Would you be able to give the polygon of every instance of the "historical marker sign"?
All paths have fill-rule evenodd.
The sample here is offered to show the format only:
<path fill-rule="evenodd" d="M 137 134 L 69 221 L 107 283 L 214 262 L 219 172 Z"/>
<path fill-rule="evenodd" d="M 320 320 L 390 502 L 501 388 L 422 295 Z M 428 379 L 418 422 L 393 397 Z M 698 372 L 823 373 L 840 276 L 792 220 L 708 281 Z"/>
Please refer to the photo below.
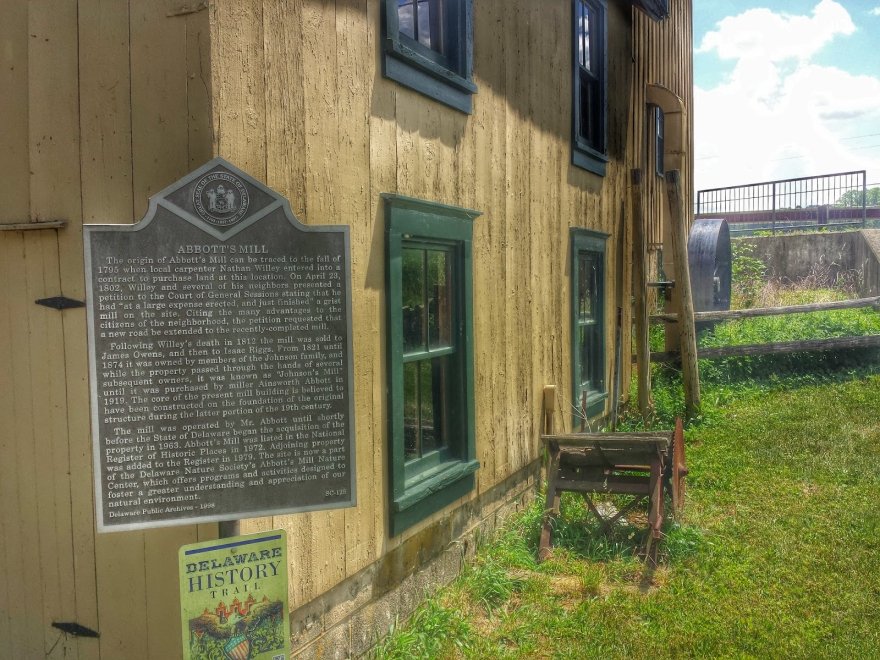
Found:
<path fill-rule="evenodd" d="M 354 505 L 355 496 L 349 227 L 310 227 L 299 224 L 284 198 L 223 160 L 217 158 L 152 198 L 145 218 L 135 225 L 86 225 L 85 250 L 93 438 L 98 530 L 123 530 Z"/>
<path fill-rule="evenodd" d="M 290 653 L 286 534 L 282 529 L 269 532 L 223 539 L 182 546 L 179 552 L 179 569 L 183 656 L 185 660 L 209 660 L 213 658 L 245 658 L 253 660 L 286 660 Z"/>

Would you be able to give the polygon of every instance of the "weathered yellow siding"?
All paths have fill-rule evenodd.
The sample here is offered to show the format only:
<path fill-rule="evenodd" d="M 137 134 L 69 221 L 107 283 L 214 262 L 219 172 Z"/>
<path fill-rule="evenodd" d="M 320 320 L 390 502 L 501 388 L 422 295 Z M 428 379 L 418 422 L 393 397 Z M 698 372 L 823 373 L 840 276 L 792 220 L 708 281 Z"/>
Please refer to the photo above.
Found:
<path fill-rule="evenodd" d="M 654 174 L 654 143 L 648 137 L 652 128 L 645 100 L 645 85 L 654 84 L 663 86 L 682 99 L 687 112 L 685 144 L 691 144 L 693 132 L 693 80 L 691 55 L 692 51 L 692 14 L 691 3 L 680 0 L 670 0 L 670 17 L 661 23 L 653 21 L 640 11 L 633 11 L 633 55 L 636 72 L 633 98 L 635 111 L 631 138 L 633 142 L 633 154 L 645 154 L 645 174 L 646 214 L 648 218 L 647 240 L 652 249 L 662 248 L 665 218 L 668 213 L 664 181 Z M 693 196 L 692 153 L 689 153 L 682 168 L 682 181 L 689 210 Z"/>
<path fill-rule="evenodd" d="M 0 231 L 0 492 L 4 535 L 0 557 L 0 656 L 14 658 L 57 657 L 88 658 L 165 658 L 179 656 L 176 574 L 174 547 L 216 533 L 216 525 L 120 534 L 95 535 L 85 316 L 84 309 L 56 310 L 33 304 L 36 299 L 61 295 L 84 300 L 82 222 L 131 222 L 143 216 L 148 196 L 211 157 L 210 83 L 208 13 L 171 15 L 182 3 L 117 0 L 14 1 L 5 4 L 0 29 L 0 114 L 5 128 L 0 132 L 0 178 L 4 186 L 0 223 L 11 225 L 65 219 L 65 228 Z M 76 622 L 102 633 L 100 639 L 63 637 L 51 622 Z"/>
<path fill-rule="evenodd" d="M 564 0 L 535 3 L 527 0 L 475 3 L 474 79 L 479 88 L 469 117 L 382 77 L 379 2 L 253 0 L 213 4 L 211 17 L 215 150 L 289 197 L 300 220 L 310 224 L 349 224 L 352 234 L 358 507 L 344 512 L 321 512 L 248 522 L 245 529 L 285 526 L 294 540 L 291 603 L 294 608 L 371 563 L 403 539 L 386 537 L 386 426 L 384 334 L 384 240 L 380 192 L 392 192 L 482 211 L 474 226 L 474 273 L 477 451 L 481 464 L 477 492 L 483 492 L 530 463 L 538 456 L 539 394 L 544 384 L 559 384 L 559 418 L 570 419 L 568 228 L 585 227 L 608 233 L 608 383 L 611 375 L 615 291 L 613 277 L 620 227 L 628 218 L 629 169 L 647 166 L 645 84 L 662 84 L 688 100 L 691 82 L 689 49 L 690 3 L 673 1 L 673 18 L 658 25 L 623 2 L 609 2 L 609 151 L 612 158 L 606 177 L 597 177 L 570 165 L 571 99 L 571 2 Z M 661 245 L 661 191 L 653 179 L 648 188 L 650 240 Z M 623 364 L 629 364 L 627 339 Z"/>
<path fill-rule="evenodd" d="M 4 187 L 0 224 L 66 220 L 65 228 L 0 231 L 0 522 L 4 531 L 0 562 L 0 648 L 14 658 L 43 657 L 57 641 L 54 655 L 76 658 L 172 658 L 180 655 L 176 561 L 178 546 L 217 535 L 216 524 L 97 535 L 95 531 L 84 309 L 55 311 L 32 301 L 61 294 L 83 300 L 82 222 L 132 222 L 143 216 L 149 196 L 218 153 L 287 196 L 297 217 L 309 224 L 345 224 L 351 227 L 358 507 L 246 521 L 243 532 L 284 526 L 290 540 L 292 609 L 375 562 L 450 511 L 441 512 L 396 539 L 387 536 L 384 218 L 380 193 L 392 192 L 483 211 L 474 224 L 475 379 L 478 470 L 476 494 L 482 494 L 537 459 L 542 386 L 558 385 L 557 418 L 570 427 L 571 387 L 568 260 L 570 227 L 584 227 L 609 233 L 606 296 L 607 382 L 611 382 L 617 244 L 623 224 L 629 221 L 629 169 L 647 165 L 645 84 L 663 84 L 691 105 L 690 1 L 671 0 L 672 18 L 656 24 L 621 0 L 609 0 L 609 168 L 603 178 L 570 165 L 571 99 L 570 0 L 475 1 L 474 113 L 465 116 L 382 77 L 379 0 L 214 0 L 205 11 L 197 0 L 10 0 L 0 23 L 0 179 Z M 648 176 L 650 242 L 662 243 L 662 192 Z M 100 632 L 100 639 L 60 637 L 52 621 L 74 621 Z M 624 268 L 625 329 L 628 325 L 631 274 Z M 629 365 L 629 337 L 625 332 L 622 365 Z M 692 178 L 689 164 L 683 175 L 690 191 Z"/>

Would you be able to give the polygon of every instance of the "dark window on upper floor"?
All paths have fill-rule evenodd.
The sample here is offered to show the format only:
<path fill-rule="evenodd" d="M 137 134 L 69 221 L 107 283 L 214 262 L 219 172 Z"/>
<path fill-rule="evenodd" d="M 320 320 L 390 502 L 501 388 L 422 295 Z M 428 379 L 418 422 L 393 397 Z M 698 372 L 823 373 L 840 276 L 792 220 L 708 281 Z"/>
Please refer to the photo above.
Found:
<path fill-rule="evenodd" d="M 665 118 L 663 110 L 658 106 L 653 106 L 654 126 L 655 171 L 658 176 L 665 176 L 664 161 L 664 124 Z"/>
<path fill-rule="evenodd" d="M 573 0 L 573 119 L 572 160 L 574 164 L 597 174 L 604 175 L 607 161 L 606 127 L 607 115 L 607 51 L 606 31 L 607 27 L 606 6 L 604 0 Z"/>
<path fill-rule="evenodd" d="M 470 113 L 472 109 L 472 95 L 478 90 L 472 81 L 472 0 L 384 0 L 384 75 L 404 85 L 461 111 Z"/>

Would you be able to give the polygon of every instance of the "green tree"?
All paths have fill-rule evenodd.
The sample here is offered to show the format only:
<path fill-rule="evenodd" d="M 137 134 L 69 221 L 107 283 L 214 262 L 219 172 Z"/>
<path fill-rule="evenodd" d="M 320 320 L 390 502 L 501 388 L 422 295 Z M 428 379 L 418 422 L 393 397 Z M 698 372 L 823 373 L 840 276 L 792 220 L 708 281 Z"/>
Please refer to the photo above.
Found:
<path fill-rule="evenodd" d="M 864 196 L 862 190 L 851 190 L 841 195 L 835 203 L 836 206 L 858 207 L 862 206 L 863 199 L 866 199 L 866 206 L 880 206 L 880 187 L 874 187 L 867 189 Z"/>

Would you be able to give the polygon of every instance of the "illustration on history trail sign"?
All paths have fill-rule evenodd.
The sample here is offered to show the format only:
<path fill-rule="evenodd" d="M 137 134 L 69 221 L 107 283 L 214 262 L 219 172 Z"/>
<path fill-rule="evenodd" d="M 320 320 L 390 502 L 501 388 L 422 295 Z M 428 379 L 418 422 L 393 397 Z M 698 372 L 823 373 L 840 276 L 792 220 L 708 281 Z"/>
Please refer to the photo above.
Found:
<path fill-rule="evenodd" d="M 209 541 L 183 546 L 179 552 L 179 568 L 183 654 L 184 660 L 212 660 L 216 658 L 235 660 L 284 660 L 290 655 L 290 629 L 289 625 L 286 534 L 282 529 L 263 533 Z"/>
<path fill-rule="evenodd" d="M 113 531 L 349 506 L 355 503 L 354 431 L 351 332 L 350 246 L 348 226 L 302 226 L 284 198 L 219 157 L 152 197 L 146 217 L 134 225 L 85 225 L 85 249 L 93 443 L 98 530 Z"/>

